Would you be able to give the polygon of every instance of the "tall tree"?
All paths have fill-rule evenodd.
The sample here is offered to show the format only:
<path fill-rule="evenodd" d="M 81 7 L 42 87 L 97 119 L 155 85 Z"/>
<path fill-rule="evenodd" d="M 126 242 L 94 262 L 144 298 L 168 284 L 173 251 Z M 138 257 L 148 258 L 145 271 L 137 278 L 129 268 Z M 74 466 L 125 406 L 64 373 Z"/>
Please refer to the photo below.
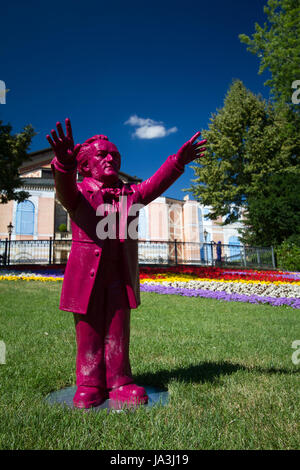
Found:
<path fill-rule="evenodd" d="M 225 216 L 224 225 L 240 220 L 242 213 L 246 216 L 251 207 L 249 203 L 270 183 L 270 176 L 278 174 L 283 168 L 292 172 L 297 168 L 297 161 L 293 142 L 287 142 L 283 129 L 286 117 L 284 113 L 277 113 L 271 104 L 247 90 L 240 80 L 235 80 L 230 88 L 225 98 L 224 107 L 213 114 L 210 120 L 209 129 L 202 132 L 203 137 L 208 140 L 209 148 L 205 156 L 194 166 L 195 178 L 189 191 L 193 193 L 194 197 L 203 204 L 211 207 L 210 217 L 214 220 L 219 216 Z M 262 216 L 260 223 L 264 223 Z"/>
<path fill-rule="evenodd" d="M 300 0 L 269 0 L 264 8 L 268 21 L 263 27 L 255 25 L 255 32 L 251 39 L 244 34 L 239 35 L 240 40 L 248 45 L 248 50 L 257 55 L 261 59 L 259 73 L 268 70 L 272 76 L 265 84 L 270 87 L 272 102 L 267 102 L 247 90 L 239 80 L 234 82 L 225 98 L 224 107 L 212 116 L 208 131 L 203 131 L 203 136 L 209 140 L 210 150 L 194 169 L 196 178 L 190 190 L 199 201 L 212 207 L 211 218 L 215 219 L 219 216 L 225 216 L 224 225 L 239 220 L 243 213 L 245 228 L 240 232 L 243 243 L 267 245 L 277 244 L 292 236 L 299 237 L 300 229 L 300 216 L 298 206 L 300 166 L 299 160 L 300 150 L 300 105 L 292 99 L 295 89 L 291 86 L 299 87 L 300 29 Z"/>
<path fill-rule="evenodd" d="M 257 194 L 249 196 L 247 202 L 247 208 L 244 221 L 245 228 L 239 230 L 243 242 L 248 245 L 273 246 L 278 246 L 285 240 L 292 238 L 299 241 L 300 237 L 300 207 L 299 203 L 300 185 L 300 169 L 283 169 L 268 176 L 265 184 L 261 186 L 261 190 Z"/>
<path fill-rule="evenodd" d="M 300 0 L 268 0 L 267 4 L 264 8 L 268 22 L 264 23 L 263 27 L 256 23 L 255 26 L 255 32 L 251 38 L 243 33 L 238 36 L 242 42 L 248 45 L 247 49 L 260 58 L 260 65 L 259 72 L 260 74 L 267 70 L 271 73 L 271 78 L 264 83 L 269 86 L 273 97 L 277 103 L 287 103 L 295 113 L 300 114 L 300 105 L 292 102 L 292 94 L 297 91 L 291 86 L 295 81 L 300 80 L 299 70 L 300 46 Z M 293 86 L 299 88 L 300 82 Z"/>
<path fill-rule="evenodd" d="M 19 202 L 24 201 L 29 195 L 29 193 L 22 191 L 15 191 L 23 184 L 18 171 L 21 164 L 29 158 L 27 151 L 31 143 L 33 137 L 35 133 L 31 125 L 24 126 L 23 132 L 12 135 L 12 128 L 10 124 L 4 125 L 0 120 L 0 203 L 6 203 L 10 200 L 15 200 Z"/>

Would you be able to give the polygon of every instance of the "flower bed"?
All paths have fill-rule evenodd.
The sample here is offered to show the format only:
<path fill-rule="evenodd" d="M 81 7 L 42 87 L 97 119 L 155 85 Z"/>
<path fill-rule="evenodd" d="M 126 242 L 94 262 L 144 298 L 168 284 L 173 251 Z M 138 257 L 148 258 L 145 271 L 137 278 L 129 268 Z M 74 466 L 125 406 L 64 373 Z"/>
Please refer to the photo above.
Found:
<path fill-rule="evenodd" d="M 141 290 L 145 292 L 151 292 L 192 297 L 200 297 L 213 298 L 225 301 L 234 301 L 256 303 L 267 303 L 274 306 L 279 305 L 287 305 L 297 309 L 300 309 L 300 273 L 272 271 L 242 270 L 234 270 L 210 267 L 177 266 L 175 267 L 141 267 L 140 276 Z M 50 281 L 55 282 L 63 280 L 62 271 L 53 271 L 38 273 L 33 272 L 1 271 L 0 280 L 10 280 L 14 281 L 23 280 L 30 281 L 30 280 L 46 282 Z"/>
<path fill-rule="evenodd" d="M 142 268 L 140 273 L 141 285 L 141 290 L 145 292 L 153 292 L 161 294 L 179 295 L 193 297 L 200 297 L 213 298 L 226 301 L 235 301 L 255 303 L 267 303 L 274 306 L 279 305 L 286 305 L 296 308 L 300 308 L 300 273 L 293 273 L 273 271 L 266 271 L 246 270 L 240 271 L 209 267 L 173 267 L 169 268 Z"/>
<path fill-rule="evenodd" d="M 46 282 L 51 281 L 55 282 L 63 280 L 63 275 L 61 271 L 56 272 L 50 271 L 52 272 L 46 272 L 46 271 L 41 274 L 34 272 L 27 272 L 13 271 L 1 271 L 0 277 L 0 281 L 3 280 L 17 281 L 22 280 L 29 281 L 33 280 L 34 281 L 39 281 Z"/>

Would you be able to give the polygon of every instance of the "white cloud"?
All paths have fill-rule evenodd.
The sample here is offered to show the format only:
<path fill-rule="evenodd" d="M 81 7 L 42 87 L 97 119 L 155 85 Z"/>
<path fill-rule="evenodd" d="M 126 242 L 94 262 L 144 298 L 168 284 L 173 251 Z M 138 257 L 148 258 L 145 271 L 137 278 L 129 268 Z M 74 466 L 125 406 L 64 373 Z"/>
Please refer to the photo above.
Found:
<path fill-rule="evenodd" d="M 132 137 L 136 137 L 140 139 L 151 139 L 165 137 L 170 134 L 177 132 L 177 127 L 173 127 L 169 129 L 166 128 L 163 122 L 155 121 L 149 118 L 141 118 L 136 115 L 132 115 L 124 124 L 130 125 L 136 127 Z"/>
<path fill-rule="evenodd" d="M 141 139 L 150 139 L 164 137 L 168 135 L 177 131 L 177 128 L 175 127 L 172 128 L 167 130 L 163 125 L 154 125 L 148 126 L 142 126 L 137 128 L 134 133 L 133 136 L 137 137 Z"/>

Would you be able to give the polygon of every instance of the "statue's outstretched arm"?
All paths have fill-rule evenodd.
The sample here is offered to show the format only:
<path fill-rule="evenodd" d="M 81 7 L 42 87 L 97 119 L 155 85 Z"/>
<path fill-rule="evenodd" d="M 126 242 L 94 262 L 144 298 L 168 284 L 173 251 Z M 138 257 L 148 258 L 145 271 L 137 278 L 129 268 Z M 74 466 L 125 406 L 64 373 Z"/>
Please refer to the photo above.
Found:
<path fill-rule="evenodd" d="M 137 188 L 141 196 L 140 201 L 143 204 L 147 204 L 158 197 L 170 187 L 181 175 L 184 171 L 185 165 L 198 158 L 203 157 L 206 147 L 202 147 L 208 140 L 203 140 L 199 142 L 195 142 L 202 133 L 198 132 L 181 147 L 175 155 L 171 155 L 155 173 L 149 178 L 138 185 Z"/>

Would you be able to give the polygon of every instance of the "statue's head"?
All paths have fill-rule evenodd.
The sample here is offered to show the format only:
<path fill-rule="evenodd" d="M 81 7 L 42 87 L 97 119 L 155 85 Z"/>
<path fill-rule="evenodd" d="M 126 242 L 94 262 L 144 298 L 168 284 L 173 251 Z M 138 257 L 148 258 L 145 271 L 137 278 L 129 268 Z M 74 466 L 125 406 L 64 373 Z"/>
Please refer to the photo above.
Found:
<path fill-rule="evenodd" d="M 121 157 L 117 148 L 113 143 L 109 141 L 107 137 L 103 135 L 97 135 L 91 138 L 90 138 L 83 143 L 77 156 L 78 170 L 81 175 L 85 177 L 91 177 L 105 184 L 115 184 L 118 180 L 118 173 L 121 163 Z"/>

